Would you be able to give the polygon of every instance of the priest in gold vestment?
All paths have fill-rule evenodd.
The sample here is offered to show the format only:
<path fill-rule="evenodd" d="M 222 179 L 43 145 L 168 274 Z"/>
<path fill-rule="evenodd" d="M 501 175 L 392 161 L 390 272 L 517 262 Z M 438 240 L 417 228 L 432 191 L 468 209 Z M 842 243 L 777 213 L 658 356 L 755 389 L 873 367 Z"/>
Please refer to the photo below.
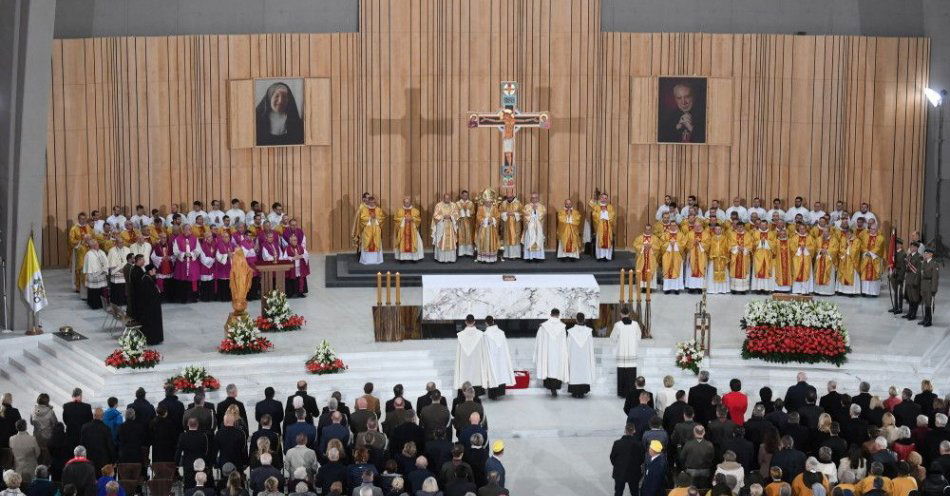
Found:
<path fill-rule="evenodd" d="M 816 252 L 813 267 L 814 293 L 821 295 L 830 296 L 835 294 L 835 266 L 837 257 L 838 245 L 838 237 L 832 234 L 831 229 L 824 229 L 821 233 L 821 237 L 816 238 L 815 245 Z"/>
<path fill-rule="evenodd" d="M 500 226 L 501 232 L 502 258 L 521 258 L 522 216 L 522 204 L 518 198 L 511 192 L 501 203 L 498 208 L 501 223 Z"/>
<path fill-rule="evenodd" d="M 563 208 L 559 210 L 557 216 L 558 224 L 557 239 L 558 237 L 557 258 L 562 261 L 575 261 L 579 259 L 583 246 L 581 221 L 582 217 L 581 213 L 575 208 L 572 199 L 565 199 Z"/>
<path fill-rule="evenodd" d="M 775 232 L 765 220 L 761 220 L 755 228 L 749 234 L 753 242 L 752 249 L 751 288 L 754 292 L 763 293 L 771 292 L 774 286 L 773 275 L 773 254 L 772 249 L 774 244 Z"/>
<path fill-rule="evenodd" d="M 684 285 L 689 293 L 701 293 L 706 285 L 706 272 L 708 263 L 709 235 L 701 222 L 695 222 L 691 230 L 685 235 L 686 261 L 684 269 Z"/>
<path fill-rule="evenodd" d="M 861 278 L 859 273 L 860 261 L 864 250 L 862 240 L 849 228 L 845 227 L 839 239 L 836 269 L 836 292 L 848 295 L 855 295 L 860 293 L 860 282 Z"/>
<path fill-rule="evenodd" d="M 616 212 L 614 206 L 609 203 L 609 196 L 605 193 L 601 193 L 597 202 L 591 206 L 590 218 L 593 226 L 594 236 L 593 242 L 595 247 L 595 257 L 599 260 L 612 260 L 613 254 L 616 220 Z"/>
<path fill-rule="evenodd" d="M 653 226 L 649 223 L 647 223 L 642 234 L 638 235 L 634 240 L 633 247 L 636 256 L 635 263 L 636 278 L 639 287 L 642 291 L 649 286 L 651 290 L 656 288 L 656 275 L 661 244 L 661 239 L 654 234 Z M 661 215 L 668 215 L 667 211 Z"/>
<path fill-rule="evenodd" d="M 436 204 L 433 210 L 430 229 L 434 248 L 434 257 L 436 261 L 443 263 L 456 262 L 456 252 L 458 240 L 458 209 L 456 204 L 452 202 L 449 194 L 444 194 L 442 201 Z"/>
<path fill-rule="evenodd" d="M 794 249 L 786 229 L 776 229 L 776 236 L 772 245 L 774 284 L 773 291 L 780 292 L 790 292 L 793 278 L 792 255 Z"/>
<path fill-rule="evenodd" d="M 87 215 L 82 211 L 78 216 L 77 223 L 70 228 L 68 235 L 68 244 L 71 250 L 71 256 L 70 263 L 73 287 L 75 292 L 81 292 L 85 289 L 84 280 L 84 275 L 82 269 L 88 247 L 87 241 L 94 237 L 94 229 L 88 222 Z"/>
<path fill-rule="evenodd" d="M 351 231 L 351 237 L 353 244 L 357 246 L 357 256 L 359 257 L 361 246 L 360 238 L 361 234 L 361 221 L 364 211 L 367 207 L 367 202 L 371 195 L 371 194 L 365 191 L 362 195 L 355 214 Z M 245 226 L 248 231 L 253 236 L 255 235 L 253 222 L 248 221 Z"/>
<path fill-rule="evenodd" d="M 791 237 L 793 249 L 792 265 L 793 269 L 793 274 L 792 293 L 808 295 L 812 293 L 814 284 L 813 277 L 813 261 L 815 254 L 815 241 L 809 232 L 807 224 L 799 223 L 796 226 L 796 233 Z"/>
<path fill-rule="evenodd" d="M 401 207 L 396 209 L 393 213 L 393 236 L 394 258 L 399 261 L 411 261 L 416 262 L 424 257 L 422 240 L 419 230 L 421 223 L 421 215 L 419 209 L 413 206 L 410 197 L 405 196 Z"/>
<path fill-rule="evenodd" d="M 380 264 L 383 262 L 382 234 L 382 226 L 386 219 L 386 215 L 381 207 L 377 206 L 375 196 L 370 196 L 367 201 L 366 207 L 360 209 L 359 226 L 360 258 L 360 263 L 365 265 Z"/>
<path fill-rule="evenodd" d="M 724 294 L 729 293 L 730 289 L 729 284 L 729 269 L 731 242 L 730 237 L 725 233 L 722 225 L 716 224 L 712 226 L 712 233 L 709 238 L 708 247 L 708 264 L 706 272 L 706 284 L 707 292 L 711 294 Z"/>
<path fill-rule="evenodd" d="M 498 253 L 500 246 L 498 228 L 499 213 L 492 200 L 486 198 L 479 207 L 476 216 L 476 222 L 475 245 L 477 254 L 476 261 L 486 263 L 495 263 L 498 259 Z"/>
<path fill-rule="evenodd" d="M 544 260 L 545 254 L 544 248 L 545 244 L 544 226 L 546 211 L 546 207 L 540 203 L 540 198 L 537 192 L 531 194 L 530 202 L 524 206 L 522 211 L 523 229 L 521 240 L 523 251 L 523 258 L 528 261 L 532 261 L 540 262 Z"/>
<path fill-rule="evenodd" d="M 474 237 L 475 228 L 473 222 L 476 211 L 476 205 L 469 197 L 469 191 L 463 190 L 460 195 L 460 199 L 456 202 L 457 216 L 457 228 L 458 256 L 475 256 Z"/>
<path fill-rule="evenodd" d="M 752 235 L 746 232 L 745 223 L 739 222 L 730 237 L 730 290 L 735 293 L 745 294 L 749 289 L 750 285 L 750 276 L 751 252 L 754 242 Z"/>
<path fill-rule="evenodd" d="M 662 252 L 661 257 L 661 267 L 663 275 L 663 291 L 667 294 L 673 293 L 677 294 L 684 288 L 682 271 L 686 249 L 686 235 L 680 231 L 678 227 L 673 224 L 670 224 L 669 230 L 663 234 L 661 248 Z"/>
<path fill-rule="evenodd" d="M 860 264 L 861 284 L 861 294 L 868 296 L 878 296 L 880 293 L 880 282 L 883 272 L 883 260 L 885 256 L 886 244 L 886 237 L 880 233 L 876 224 L 867 230 L 864 240 L 864 252 L 861 258 Z"/>

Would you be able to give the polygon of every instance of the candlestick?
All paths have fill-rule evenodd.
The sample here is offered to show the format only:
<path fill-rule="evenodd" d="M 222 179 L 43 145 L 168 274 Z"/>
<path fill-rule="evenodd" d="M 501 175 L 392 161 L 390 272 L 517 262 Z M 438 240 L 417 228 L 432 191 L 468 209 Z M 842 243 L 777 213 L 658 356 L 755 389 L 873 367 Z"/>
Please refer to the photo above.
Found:
<path fill-rule="evenodd" d="M 386 305 L 390 305 L 391 303 L 391 272 L 387 270 L 386 275 Z"/>
<path fill-rule="evenodd" d="M 641 294 L 640 290 L 642 282 L 640 279 L 640 276 L 638 272 L 635 272 L 633 280 L 634 282 L 634 289 L 636 301 L 639 303 L 641 300 Z M 633 298 L 631 295 L 631 301 Z"/>
<path fill-rule="evenodd" d="M 377 272 L 376 294 L 377 298 L 377 306 L 381 306 L 382 302 L 382 272 Z"/>
<path fill-rule="evenodd" d="M 646 301 L 649 302 L 651 301 L 651 285 L 648 283 L 646 286 Z"/>
<path fill-rule="evenodd" d="M 621 304 L 624 303 L 625 297 L 625 287 L 626 269 L 620 269 L 620 278 L 619 297 L 619 301 Z"/>
<path fill-rule="evenodd" d="M 395 295 L 395 305 L 401 305 L 401 276 L 400 272 L 396 272 L 395 276 L 396 280 Z"/>

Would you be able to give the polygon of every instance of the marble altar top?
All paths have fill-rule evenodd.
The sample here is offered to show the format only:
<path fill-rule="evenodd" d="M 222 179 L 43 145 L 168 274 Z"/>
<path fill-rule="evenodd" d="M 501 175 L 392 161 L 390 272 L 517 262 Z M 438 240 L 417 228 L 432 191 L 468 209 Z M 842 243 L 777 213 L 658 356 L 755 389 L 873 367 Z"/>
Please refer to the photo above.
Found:
<path fill-rule="evenodd" d="M 500 274 L 473 274 L 469 275 L 422 275 L 423 296 L 422 317 L 424 321 L 443 320 L 462 320 L 470 313 L 480 320 L 489 314 L 498 319 L 547 319 L 552 308 L 558 308 L 565 319 L 583 311 L 588 318 L 597 318 L 599 309 L 600 287 L 592 274 L 512 274 L 514 280 L 505 280 L 507 276 Z"/>

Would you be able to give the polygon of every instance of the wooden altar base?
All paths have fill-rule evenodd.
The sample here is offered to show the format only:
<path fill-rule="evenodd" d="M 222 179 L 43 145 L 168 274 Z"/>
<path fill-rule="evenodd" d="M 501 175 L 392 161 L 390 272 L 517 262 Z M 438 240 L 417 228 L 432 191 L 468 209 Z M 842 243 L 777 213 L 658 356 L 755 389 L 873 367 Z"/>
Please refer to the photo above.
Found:
<path fill-rule="evenodd" d="M 384 305 L 372 307 L 373 316 L 375 342 L 391 342 L 409 339 L 422 339 L 421 324 L 421 306 L 415 305 Z"/>
<path fill-rule="evenodd" d="M 523 260 L 517 259 L 491 264 L 478 264 L 470 257 L 460 257 L 456 263 L 443 264 L 433 260 L 431 252 L 426 252 L 426 258 L 416 263 L 400 263 L 394 259 L 392 253 L 385 253 L 383 264 L 373 265 L 360 265 L 355 255 L 351 252 L 327 255 L 325 265 L 325 286 L 329 288 L 336 287 L 376 287 L 376 273 L 381 272 L 400 273 L 402 287 L 421 286 L 421 275 L 458 274 L 593 274 L 599 284 L 619 284 L 620 269 L 634 267 L 634 254 L 628 251 L 616 251 L 612 261 L 598 261 L 588 255 L 584 255 L 575 262 L 562 262 L 556 259 L 554 251 L 547 251 L 545 260 L 540 263 L 529 263 Z"/>

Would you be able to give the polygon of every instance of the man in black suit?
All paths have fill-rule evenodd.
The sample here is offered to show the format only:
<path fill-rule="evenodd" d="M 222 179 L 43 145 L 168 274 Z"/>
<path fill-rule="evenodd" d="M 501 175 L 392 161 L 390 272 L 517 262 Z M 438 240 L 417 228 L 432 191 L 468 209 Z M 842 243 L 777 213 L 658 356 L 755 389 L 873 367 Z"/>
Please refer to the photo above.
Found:
<path fill-rule="evenodd" d="M 213 406 L 204 401 L 205 395 L 203 391 L 199 390 L 194 394 L 193 401 L 183 415 L 183 427 L 189 426 L 189 421 L 193 418 L 197 420 L 200 431 L 207 433 L 213 431 L 215 418 Z"/>
<path fill-rule="evenodd" d="M 610 455 L 610 461 L 612 465 L 612 477 L 615 482 L 614 496 L 623 496 L 625 486 L 629 487 L 631 494 L 637 495 L 641 476 L 641 469 L 644 459 L 644 449 L 636 438 L 636 427 L 632 424 L 627 424 L 624 435 L 613 443 Z"/>
<path fill-rule="evenodd" d="M 66 429 L 66 437 L 69 449 L 71 450 L 80 444 L 81 432 L 83 426 L 93 420 L 93 412 L 90 405 L 82 401 L 83 391 L 79 388 L 75 388 L 72 393 L 72 401 L 63 405 L 63 415 L 62 419 Z"/>
<path fill-rule="evenodd" d="M 333 391 L 330 397 L 337 401 L 337 406 L 336 410 L 340 412 L 344 417 L 344 425 L 348 425 L 349 420 L 351 413 L 349 406 L 342 400 L 342 395 L 340 391 Z M 324 406 L 321 412 L 321 416 L 327 414 L 329 410 L 327 406 Z"/>
<path fill-rule="evenodd" d="M 167 418 L 178 428 L 180 432 L 183 428 L 182 420 L 185 409 L 184 404 L 180 401 L 175 393 L 176 391 L 174 386 L 165 386 L 165 398 L 159 402 L 159 406 L 164 406 L 167 412 Z"/>
<path fill-rule="evenodd" d="M 102 408 L 97 408 L 94 412 L 92 420 L 82 427 L 80 438 L 80 444 L 86 448 L 88 459 L 92 462 L 96 469 L 98 474 L 104 465 L 116 462 L 116 451 L 111 430 L 103 421 L 103 412 Z"/>
<path fill-rule="evenodd" d="M 186 488 L 194 485 L 194 463 L 196 459 L 210 459 L 211 453 L 211 443 L 207 435 L 203 432 L 199 431 L 199 422 L 197 418 L 190 418 L 186 420 L 187 424 L 187 430 L 181 433 L 178 440 L 175 456 L 176 465 L 184 470 L 184 483 Z"/>
<path fill-rule="evenodd" d="M 827 383 L 827 394 L 821 397 L 818 405 L 835 420 L 840 422 L 846 419 L 847 415 L 847 412 L 844 407 L 841 394 L 836 391 L 837 386 L 837 382 L 832 380 Z"/>
<path fill-rule="evenodd" d="M 424 429 L 418 425 L 415 411 L 409 409 L 408 421 L 400 424 L 392 430 L 392 433 L 389 438 L 389 446 L 393 454 L 400 452 L 407 442 L 414 442 L 417 448 L 417 452 L 424 452 L 425 437 L 426 437 Z"/>
<path fill-rule="evenodd" d="M 396 384 L 393 389 L 394 397 L 386 402 L 385 405 L 384 412 L 388 414 L 390 412 L 395 410 L 395 400 L 398 398 L 403 398 L 404 392 L 404 388 L 402 384 Z M 412 406 L 411 402 L 404 399 L 404 406 L 406 410 L 412 410 Z"/>
<path fill-rule="evenodd" d="M 428 440 L 425 444 L 424 453 L 430 466 L 435 467 L 441 467 L 447 462 L 452 459 L 452 453 L 453 445 L 449 439 L 444 428 L 436 428 L 433 432 L 433 438 Z"/>
<path fill-rule="evenodd" d="M 806 455 L 801 451 L 795 448 L 795 443 L 791 436 L 786 435 L 781 438 L 781 449 L 774 454 L 771 461 L 771 466 L 776 466 L 782 469 L 782 480 L 787 483 L 791 483 L 796 476 L 804 471 L 805 467 Z"/>
<path fill-rule="evenodd" d="M 794 441 L 794 446 L 798 447 L 800 450 L 808 452 L 811 446 L 810 439 L 811 437 L 809 428 L 803 425 L 798 412 L 791 412 L 789 415 L 789 421 L 781 432 L 781 434 L 791 437 Z"/>
<path fill-rule="evenodd" d="M 293 403 L 295 397 L 301 397 L 303 400 L 303 407 L 306 412 L 306 421 L 313 424 L 313 419 L 318 416 L 320 411 L 315 398 L 307 394 L 307 381 L 299 380 L 296 385 L 298 389 L 294 394 L 288 397 L 285 406 L 284 419 L 285 427 L 296 422 Z"/>
<path fill-rule="evenodd" d="M 625 415 L 629 415 L 630 410 L 636 408 L 640 403 L 640 397 L 641 393 L 647 393 L 649 401 L 648 401 L 647 405 L 650 409 L 655 408 L 654 403 L 653 394 L 645 389 L 645 385 L 646 379 L 642 376 L 638 376 L 635 381 L 635 388 L 627 393 L 623 407 Z"/>
<path fill-rule="evenodd" d="M 686 392 L 682 390 L 677 390 L 675 397 L 676 401 L 666 407 L 663 414 L 663 427 L 671 437 L 676 425 L 684 420 L 683 414 L 688 405 L 685 400 L 686 398 Z"/>
<path fill-rule="evenodd" d="M 716 388 L 708 384 L 709 376 L 709 372 L 705 370 L 701 370 L 698 375 L 698 384 L 689 389 L 688 404 L 694 408 L 696 422 L 705 425 L 715 417 L 715 408 L 712 404 L 712 400 L 717 392 Z"/>
<path fill-rule="evenodd" d="M 416 408 L 416 412 L 421 413 L 424 408 L 432 403 L 431 395 L 432 391 L 436 390 L 436 384 L 433 382 L 428 382 L 426 385 L 426 393 L 423 395 L 417 398 Z M 444 396 L 443 395 L 440 399 L 442 404 L 448 406 Z"/>
<path fill-rule="evenodd" d="M 940 456 L 939 449 L 940 444 L 946 440 L 950 440 L 950 431 L 947 427 L 947 415 L 940 413 L 936 413 L 934 422 L 935 427 L 926 433 L 921 452 L 921 447 L 917 447 L 924 459 L 926 466 L 929 466 L 931 462 L 935 460 Z"/>
<path fill-rule="evenodd" d="M 757 459 L 753 445 L 753 443 L 745 438 L 745 426 L 738 426 L 732 433 L 732 437 L 724 440 L 722 444 L 721 452 L 732 451 L 736 456 L 736 462 L 745 467 L 750 468 L 755 466 Z"/>
<path fill-rule="evenodd" d="M 817 396 L 816 391 L 812 390 L 806 392 L 805 400 L 805 404 L 799 407 L 797 411 L 800 416 L 800 423 L 810 429 L 817 429 L 818 424 L 818 420 L 823 411 L 817 404 L 816 406 Z"/>
<path fill-rule="evenodd" d="M 785 396 L 784 401 L 785 408 L 789 412 L 798 411 L 798 409 L 806 404 L 806 396 L 809 391 L 817 393 L 814 387 L 807 383 L 807 375 L 803 372 L 799 372 L 797 376 L 797 381 L 795 385 L 789 387 Z"/>
<path fill-rule="evenodd" d="M 247 436 L 241 428 L 235 426 L 235 418 L 224 416 L 217 432 L 214 437 L 213 448 L 217 453 L 214 459 L 215 466 L 220 469 L 227 463 L 232 463 L 239 473 L 243 473 L 248 464 Z"/>
<path fill-rule="evenodd" d="M 841 426 L 841 437 L 846 440 L 849 444 L 856 444 L 860 445 L 869 439 L 868 427 L 868 423 L 862 416 L 862 407 L 856 403 L 852 403 L 849 412 L 850 418 L 846 423 Z"/>
<path fill-rule="evenodd" d="M 822 442 L 818 448 L 827 447 L 832 451 L 832 460 L 840 460 L 847 455 L 848 443 L 845 439 L 840 436 L 841 430 L 840 424 L 833 421 L 829 430 L 830 436 Z"/>
<path fill-rule="evenodd" d="M 852 397 L 852 404 L 856 404 L 861 407 L 862 415 L 866 415 L 870 410 L 870 403 L 872 396 L 869 392 L 870 388 L 870 384 L 863 380 L 859 385 L 860 394 Z"/>
<path fill-rule="evenodd" d="M 912 429 L 916 427 L 916 417 L 922 413 L 922 407 L 913 401 L 913 392 L 908 388 L 902 389 L 902 402 L 893 407 L 893 413 L 895 417 L 897 426 L 906 426 Z"/>
<path fill-rule="evenodd" d="M 255 418 L 259 425 L 259 428 L 263 428 L 262 421 L 265 415 L 269 417 L 270 423 L 269 428 L 279 435 L 281 431 L 280 426 L 284 419 L 284 412 L 283 405 L 279 401 L 274 399 L 275 391 L 273 387 L 268 386 L 264 391 L 265 399 L 258 402 L 255 406 Z"/>
<path fill-rule="evenodd" d="M 223 420 L 228 408 L 232 405 L 237 405 L 239 410 L 240 417 L 244 422 L 246 426 L 249 426 L 248 422 L 246 410 L 243 403 L 236 399 L 238 394 L 238 390 L 236 384 L 228 384 L 225 389 L 227 396 L 223 401 L 219 402 L 216 408 L 216 425 L 220 427 L 223 426 Z"/>
<path fill-rule="evenodd" d="M 266 437 L 270 442 L 271 451 L 274 456 L 274 466 L 283 466 L 282 460 L 283 448 L 280 443 L 281 437 L 278 431 L 273 428 L 273 422 L 269 414 L 264 414 L 259 419 L 259 429 L 251 435 L 249 452 L 248 454 L 252 460 L 257 452 L 257 443 L 259 438 Z M 279 412 L 283 413 L 282 408 Z"/>
<path fill-rule="evenodd" d="M 914 402 L 918 404 L 921 408 L 921 413 L 932 419 L 934 412 L 934 408 L 933 401 L 938 397 L 933 391 L 933 386 L 930 380 L 924 379 L 921 384 L 922 392 L 918 394 L 914 397 Z"/>
<path fill-rule="evenodd" d="M 648 450 L 649 459 L 645 462 L 643 478 L 639 493 L 640 496 L 661 496 L 666 494 L 665 487 L 665 482 L 668 466 L 667 455 L 662 452 L 663 448 L 662 444 L 655 440 L 650 443 Z"/>
<path fill-rule="evenodd" d="M 135 410 L 135 421 L 146 427 L 147 429 L 152 419 L 157 415 L 154 407 L 146 398 L 146 392 L 144 388 L 140 387 L 135 391 L 135 400 L 126 407 Z"/>

